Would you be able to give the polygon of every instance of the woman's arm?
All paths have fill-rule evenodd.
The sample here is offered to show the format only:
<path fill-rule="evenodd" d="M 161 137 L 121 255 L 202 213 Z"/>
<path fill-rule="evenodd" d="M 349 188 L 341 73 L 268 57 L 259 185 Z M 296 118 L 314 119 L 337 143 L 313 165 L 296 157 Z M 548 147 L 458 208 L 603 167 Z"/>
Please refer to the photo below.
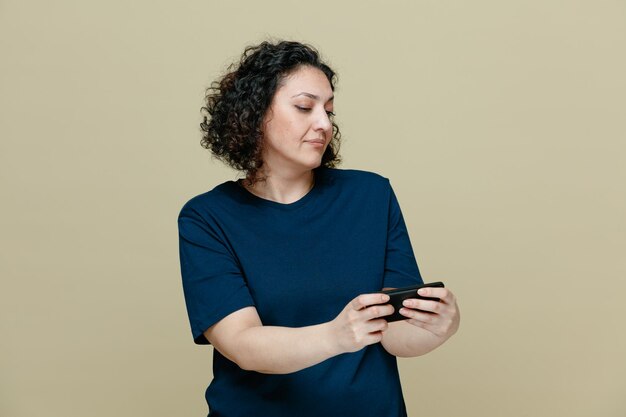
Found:
<path fill-rule="evenodd" d="M 411 357 L 423 355 L 435 349 L 451 337 L 458 329 L 460 322 L 460 314 L 454 294 L 446 288 L 423 288 L 418 291 L 421 296 L 440 298 L 441 302 L 417 299 L 404 300 L 405 307 L 399 311 L 409 319 L 390 323 L 389 327 L 384 333 L 381 343 L 390 354 L 400 357 Z"/>
<path fill-rule="evenodd" d="M 383 331 L 388 328 L 387 322 L 379 317 L 393 313 L 393 306 L 381 304 L 389 300 L 389 296 L 382 294 L 363 294 L 352 300 L 334 320 L 322 324 L 297 328 L 270 326 L 263 326 L 255 308 L 247 307 L 230 314 L 204 332 L 205 336 L 221 354 L 245 370 L 271 374 L 283 374 L 295 372 L 314 365 L 338 354 L 357 351 L 368 345 L 380 342 L 383 337 Z"/>

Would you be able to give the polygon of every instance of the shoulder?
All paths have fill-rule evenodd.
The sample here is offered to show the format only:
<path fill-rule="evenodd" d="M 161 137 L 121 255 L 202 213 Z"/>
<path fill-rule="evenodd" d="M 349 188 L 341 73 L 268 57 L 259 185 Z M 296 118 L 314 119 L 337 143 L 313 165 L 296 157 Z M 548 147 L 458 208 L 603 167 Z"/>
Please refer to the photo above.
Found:
<path fill-rule="evenodd" d="M 353 198 L 360 195 L 368 199 L 381 199 L 385 200 L 389 198 L 391 187 L 389 179 L 377 173 L 363 170 L 349 169 L 325 168 L 322 172 L 326 183 L 340 193 L 348 193 Z"/>
<path fill-rule="evenodd" d="M 321 172 L 333 182 L 343 185 L 355 185 L 378 186 L 384 187 L 389 185 L 389 179 L 377 173 L 368 171 L 351 169 L 326 168 Z"/>
<path fill-rule="evenodd" d="M 179 219 L 185 216 L 198 217 L 205 217 L 212 211 L 223 209 L 229 209 L 227 208 L 237 201 L 237 189 L 238 185 L 233 181 L 227 181 L 204 193 L 194 196 L 185 203 L 179 213 Z"/>

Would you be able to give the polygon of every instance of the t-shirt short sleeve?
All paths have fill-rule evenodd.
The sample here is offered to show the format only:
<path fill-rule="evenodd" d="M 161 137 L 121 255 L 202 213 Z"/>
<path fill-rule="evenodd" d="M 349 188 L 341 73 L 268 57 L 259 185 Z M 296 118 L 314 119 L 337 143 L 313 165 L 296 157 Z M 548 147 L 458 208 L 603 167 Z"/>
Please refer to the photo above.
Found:
<path fill-rule="evenodd" d="M 390 189 L 389 200 L 387 240 L 387 244 L 385 257 L 384 288 L 398 288 L 415 285 L 422 284 L 423 282 L 413 251 L 408 233 L 398 201 L 394 192 L 389 184 Z"/>
<path fill-rule="evenodd" d="M 198 344 L 209 344 L 203 332 L 229 314 L 248 306 L 254 306 L 254 302 L 238 263 L 235 257 L 229 249 L 218 225 L 214 224 L 188 203 L 183 208 L 178 216 L 179 239 L 179 247 L 182 281 L 186 305 L 194 341 Z"/>

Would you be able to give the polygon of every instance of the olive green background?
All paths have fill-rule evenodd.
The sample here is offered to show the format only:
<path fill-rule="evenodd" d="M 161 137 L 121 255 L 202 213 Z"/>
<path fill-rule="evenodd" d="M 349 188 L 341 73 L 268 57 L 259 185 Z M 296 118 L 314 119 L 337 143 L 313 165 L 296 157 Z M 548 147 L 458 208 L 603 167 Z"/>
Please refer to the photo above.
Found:
<path fill-rule="evenodd" d="M 399 360 L 407 405 L 411 416 L 447 417 L 626 416 L 626 338 L 624 334 L 626 279 L 626 1 L 313 1 L 34 1 L 0 0 L 0 187 L 2 198 L 0 222 L 0 413 L 3 417 L 162 416 L 206 416 L 204 390 L 211 377 L 211 348 L 193 345 L 180 284 L 176 217 L 186 200 L 238 175 L 200 148 L 200 110 L 204 90 L 247 46 L 271 37 L 301 40 L 315 45 L 340 74 L 335 109 L 344 137 L 342 167 L 371 170 L 390 178 L 400 201 L 424 279 L 445 281 L 458 297 L 462 313 L 461 329 L 446 345 L 424 357 Z"/>

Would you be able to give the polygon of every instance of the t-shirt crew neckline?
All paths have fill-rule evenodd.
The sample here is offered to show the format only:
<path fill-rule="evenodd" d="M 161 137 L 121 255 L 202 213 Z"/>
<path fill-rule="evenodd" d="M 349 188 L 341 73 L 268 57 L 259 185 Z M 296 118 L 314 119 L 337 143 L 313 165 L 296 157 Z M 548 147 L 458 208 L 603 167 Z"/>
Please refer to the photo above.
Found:
<path fill-rule="evenodd" d="M 255 204 L 267 207 L 270 207 L 282 210 L 292 210 L 297 209 L 305 205 L 315 197 L 320 190 L 323 176 L 321 168 L 313 169 L 314 175 L 314 184 L 310 191 L 297 201 L 290 203 L 281 203 L 260 197 L 252 193 L 241 184 L 242 180 L 240 179 L 233 182 L 235 186 L 247 199 Z"/>

